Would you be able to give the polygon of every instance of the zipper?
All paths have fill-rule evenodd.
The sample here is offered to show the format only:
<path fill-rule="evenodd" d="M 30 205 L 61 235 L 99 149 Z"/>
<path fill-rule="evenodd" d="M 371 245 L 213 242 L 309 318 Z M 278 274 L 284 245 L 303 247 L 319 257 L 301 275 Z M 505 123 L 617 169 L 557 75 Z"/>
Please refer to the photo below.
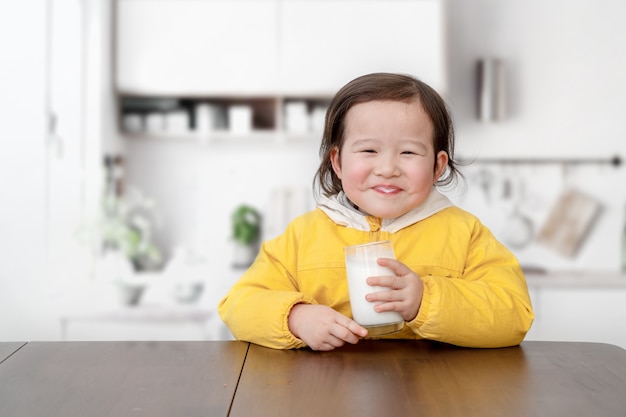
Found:
<path fill-rule="evenodd" d="M 369 238 L 369 242 L 375 242 L 381 240 L 381 233 L 382 219 L 378 217 L 370 216 L 366 216 L 366 220 L 370 227 Z"/>

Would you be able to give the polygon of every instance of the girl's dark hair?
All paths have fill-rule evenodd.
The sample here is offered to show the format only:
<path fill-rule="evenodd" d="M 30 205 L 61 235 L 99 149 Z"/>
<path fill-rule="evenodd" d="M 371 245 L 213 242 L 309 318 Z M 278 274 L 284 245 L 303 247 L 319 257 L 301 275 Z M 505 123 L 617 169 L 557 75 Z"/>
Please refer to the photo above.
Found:
<path fill-rule="evenodd" d="M 342 184 L 332 168 L 330 157 L 332 149 L 337 148 L 340 152 L 344 141 L 345 118 L 348 111 L 353 105 L 376 100 L 389 100 L 407 102 L 418 100 L 429 117 L 432 121 L 434 134 L 433 143 L 435 155 L 440 151 L 445 151 L 448 155 L 448 163 L 446 171 L 435 185 L 448 185 L 456 181 L 460 175 L 454 157 L 454 146 L 455 138 L 453 125 L 449 110 L 446 104 L 439 94 L 430 86 L 414 77 L 408 75 L 389 73 L 373 73 L 361 76 L 351 81 L 339 90 L 332 100 L 325 116 L 325 123 L 321 145 L 319 151 L 321 162 L 314 178 L 314 189 L 328 196 L 335 195 L 342 191 Z M 433 161 L 433 170 L 436 162 Z"/>

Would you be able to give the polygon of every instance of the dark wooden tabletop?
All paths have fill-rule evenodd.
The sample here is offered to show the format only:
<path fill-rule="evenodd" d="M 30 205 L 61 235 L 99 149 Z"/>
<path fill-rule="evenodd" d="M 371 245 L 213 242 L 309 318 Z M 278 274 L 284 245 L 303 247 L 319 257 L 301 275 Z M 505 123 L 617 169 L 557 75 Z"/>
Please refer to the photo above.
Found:
<path fill-rule="evenodd" d="M 21 347 L 26 344 L 23 342 L 0 342 L 0 363 L 1 363 L 15 352 Z"/>
<path fill-rule="evenodd" d="M 379 416 L 548 417 L 624 417 L 626 408 L 626 351 L 616 346 L 590 343 L 526 342 L 517 347 L 498 349 L 466 349 L 433 342 L 364 340 L 355 346 L 349 345 L 331 352 L 314 352 L 307 349 L 280 351 L 240 342 L 56 342 L 0 343 L 0 395 L 0 417 L 43 416 L 162 416 L 166 417 L 221 416 Z"/>
<path fill-rule="evenodd" d="M 626 417 L 626 351 L 613 345 L 581 343 L 524 342 L 520 347 L 498 349 L 465 349 L 437 343 L 402 341 L 361 341 L 358 345 L 344 347 L 331 352 L 323 353 L 306 350 L 278 351 L 251 345 L 230 415 L 234 417 L 247 416 L 412 416 L 505 416 L 586 417 L 591 416 Z"/>
<path fill-rule="evenodd" d="M 206 416 L 227 416 L 249 345 L 241 342 L 31 342 L 0 364 L 0 417 L 44 417 L 155 416 L 181 417 Z"/>

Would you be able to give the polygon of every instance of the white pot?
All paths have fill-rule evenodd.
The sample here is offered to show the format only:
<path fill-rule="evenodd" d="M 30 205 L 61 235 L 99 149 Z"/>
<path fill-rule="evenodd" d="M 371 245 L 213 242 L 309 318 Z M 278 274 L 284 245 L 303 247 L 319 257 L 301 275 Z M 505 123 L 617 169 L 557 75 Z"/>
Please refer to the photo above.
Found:
<path fill-rule="evenodd" d="M 239 268 L 246 268 L 250 266 L 254 261 L 258 253 L 257 245 L 245 245 L 235 242 L 233 249 L 233 266 Z"/>

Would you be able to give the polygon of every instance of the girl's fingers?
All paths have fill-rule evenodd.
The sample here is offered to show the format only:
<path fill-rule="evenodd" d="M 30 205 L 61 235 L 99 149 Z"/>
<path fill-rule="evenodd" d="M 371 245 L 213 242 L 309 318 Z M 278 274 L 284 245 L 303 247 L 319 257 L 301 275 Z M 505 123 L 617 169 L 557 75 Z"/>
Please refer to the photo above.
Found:
<path fill-rule="evenodd" d="M 403 276 L 408 274 L 412 272 L 406 265 L 399 261 L 395 259 L 389 258 L 379 258 L 377 262 L 380 266 L 384 266 L 390 269 L 398 276 Z"/>

